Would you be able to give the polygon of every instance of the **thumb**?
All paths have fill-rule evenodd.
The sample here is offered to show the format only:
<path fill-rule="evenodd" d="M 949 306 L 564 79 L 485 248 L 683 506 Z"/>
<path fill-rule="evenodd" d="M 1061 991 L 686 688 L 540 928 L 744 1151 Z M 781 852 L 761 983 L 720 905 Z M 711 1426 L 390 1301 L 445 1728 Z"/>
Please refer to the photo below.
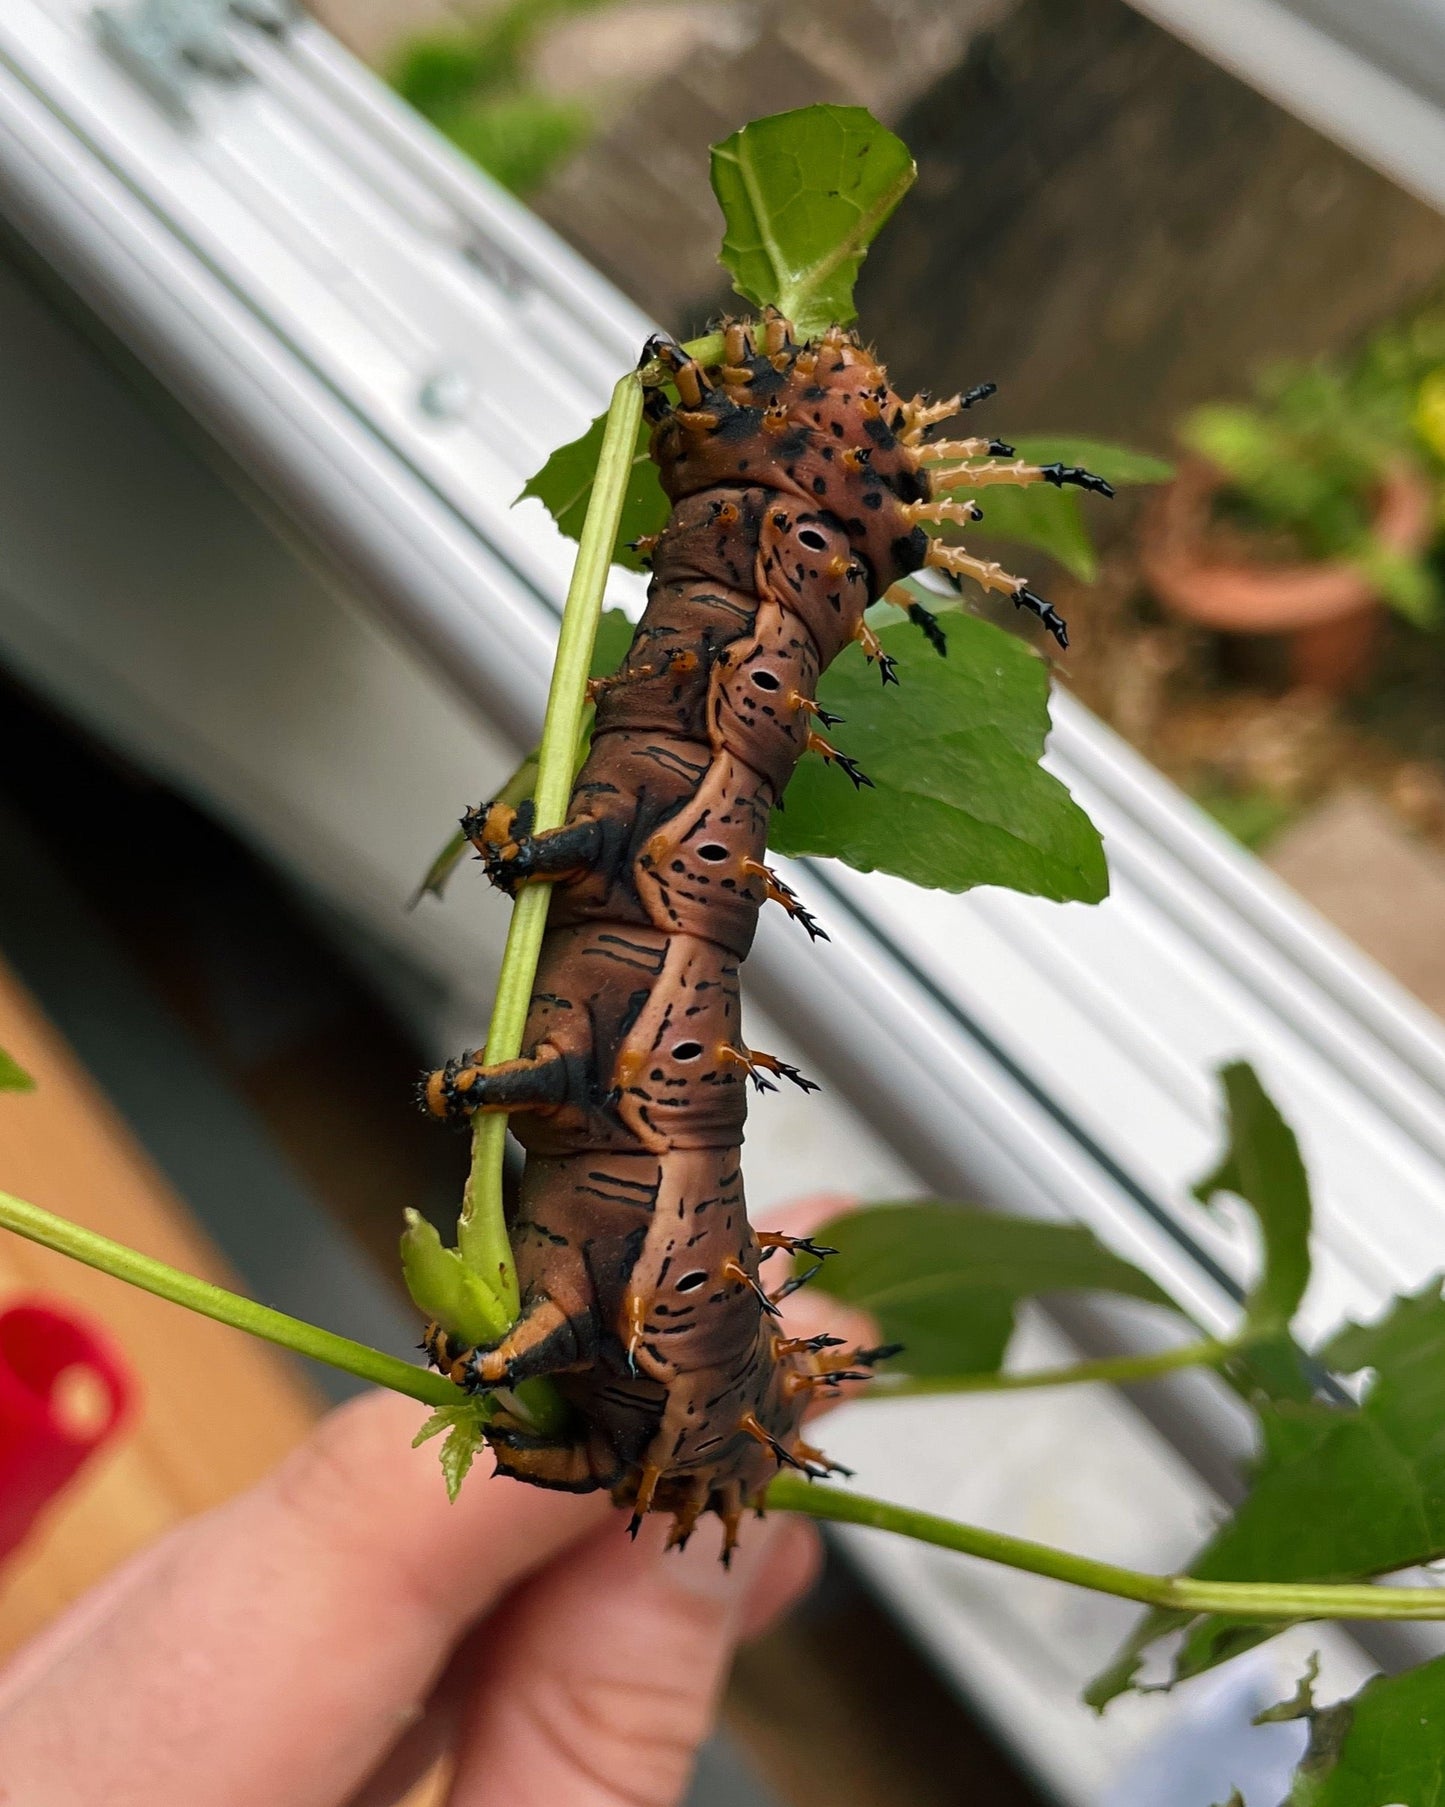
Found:
<path fill-rule="evenodd" d="M 699 1746 L 712 1727 L 733 1652 L 739 1642 L 758 1633 L 805 1590 L 817 1572 L 819 1544 L 812 1527 L 783 1513 L 745 1524 L 730 1572 L 723 1568 L 707 1520 L 685 1551 L 664 1552 L 665 1520 L 648 1519 L 635 1546 L 627 1540 L 619 1517 L 515 1593 L 487 1625 L 487 1645 L 459 1748 L 449 1807 L 507 1800 L 511 1807 L 620 1807 L 673 1807 L 684 1798 Z"/>

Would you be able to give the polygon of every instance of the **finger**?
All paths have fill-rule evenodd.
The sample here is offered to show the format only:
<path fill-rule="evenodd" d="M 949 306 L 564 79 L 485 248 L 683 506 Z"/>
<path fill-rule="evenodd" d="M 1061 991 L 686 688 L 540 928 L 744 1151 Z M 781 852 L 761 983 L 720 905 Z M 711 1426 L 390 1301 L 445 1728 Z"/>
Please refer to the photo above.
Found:
<path fill-rule="evenodd" d="M 108 1613 L 90 1619 L 81 1643 L 57 1633 L 51 1658 L 0 1688 L 0 1773 L 14 1798 L 68 1807 L 104 1799 L 109 1807 L 250 1807 L 259 1800 L 284 1800 L 288 1807 L 332 1807 L 355 1789 L 418 1714 L 461 1630 L 516 1583 L 609 1513 L 606 1497 L 551 1494 L 477 1476 L 452 1507 L 446 1498 L 433 1446 L 407 1447 L 423 1415 L 412 1401 L 374 1394 L 330 1415 L 311 1439 L 259 1487 L 172 1534 L 138 1580 L 117 1590 Z"/>
<path fill-rule="evenodd" d="M 730 1572 L 721 1566 L 716 1542 L 701 1529 L 685 1551 L 664 1552 L 662 1524 L 649 1519 L 634 1546 L 611 1523 L 521 1589 L 496 1616 L 462 1739 L 448 1807 L 476 1807 L 503 1800 L 511 1807 L 672 1807 L 685 1793 L 698 1747 L 711 1728 L 733 1650 L 793 1602 L 816 1574 L 819 1544 L 811 1527 L 781 1514 L 747 1524 Z"/>

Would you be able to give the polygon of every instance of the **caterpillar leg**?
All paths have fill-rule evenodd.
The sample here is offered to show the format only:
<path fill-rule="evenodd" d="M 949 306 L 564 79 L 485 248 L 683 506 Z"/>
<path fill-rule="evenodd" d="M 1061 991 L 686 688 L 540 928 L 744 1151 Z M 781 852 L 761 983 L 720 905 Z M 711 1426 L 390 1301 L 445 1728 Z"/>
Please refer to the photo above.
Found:
<path fill-rule="evenodd" d="M 802 1252 L 816 1259 L 822 1259 L 838 1252 L 835 1248 L 817 1244 L 811 1237 L 795 1237 L 781 1232 L 759 1231 L 755 1235 L 765 1260 L 767 1255 L 780 1250 L 792 1255 Z"/>
<path fill-rule="evenodd" d="M 743 1511 L 743 1490 L 738 1483 L 729 1483 L 723 1487 L 714 1490 L 709 1499 L 709 1505 L 723 1523 L 723 1542 L 720 1559 L 725 1569 L 730 1567 L 732 1554 L 739 1541 L 739 1532 Z"/>
<path fill-rule="evenodd" d="M 702 366 L 694 359 L 687 356 L 680 345 L 667 334 L 655 334 L 647 340 L 639 360 L 639 369 L 657 362 L 670 371 L 684 409 L 696 409 L 701 406 L 704 395 L 710 392 L 712 387 Z"/>
<path fill-rule="evenodd" d="M 818 753 L 827 763 L 837 765 L 848 777 L 856 789 L 875 788 L 872 781 L 853 758 L 841 753 L 820 735 L 810 731 L 805 742 L 806 750 Z"/>
<path fill-rule="evenodd" d="M 899 683 L 896 661 L 884 652 L 878 636 L 865 622 L 860 620 L 853 636 L 862 649 L 865 657 L 871 663 L 879 665 L 883 685 Z"/>
<path fill-rule="evenodd" d="M 580 1493 L 594 1491 L 606 1483 L 594 1473 L 590 1443 L 586 1437 L 565 1441 L 546 1440 L 529 1435 L 520 1428 L 494 1420 L 487 1430 L 487 1440 L 493 1451 L 499 1473 L 549 1489 Z"/>
<path fill-rule="evenodd" d="M 989 381 L 938 403 L 931 403 L 924 393 L 903 404 L 901 429 L 898 436 L 905 445 L 919 446 L 930 428 L 967 410 L 996 393 L 997 385 Z"/>
<path fill-rule="evenodd" d="M 918 461 L 922 463 L 940 462 L 952 459 L 965 460 L 984 458 L 1011 458 L 1016 454 L 1013 446 L 995 438 L 976 437 L 960 440 L 931 442 L 918 449 Z"/>
<path fill-rule="evenodd" d="M 707 1503 L 708 1485 L 701 1477 L 694 1477 L 687 1484 L 679 1500 L 676 1496 L 670 1502 L 675 1516 L 666 1541 L 666 1549 L 676 1548 L 680 1550 L 685 1548 Z"/>
<path fill-rule="evenodd" d="M 442 1120 L 463 1120 L 480 1111 L 490 1113 L 534 1110 L 563 1103 L 567 1093 L 567 1064 L 562 1055 L 550 1049 L 547 1053 L 488 1066 L 482 1064 L 480 1051 L 454 1059 L 428 1076 L 421 1087 L 426 1110 Z"/>
<path fill-rule="evenodd" d="M 1063 649 L 1068 647 L 1067 625 L 1051 603 L 1032 592 L 1023 579 L 1008 574 L 995 561 L 986 561 L 968 553 L 962 547 L 935 540 L 930 543 L 926 562 L 928 566 L 946 571 L 952 575 L 969 577 L 983 589 L 1007 595 L 1016 605 L 1034 613 Z"/>
<path fill-rule="evenodd" d="M 530 833 L 531 807 L 529 802 L 516 809 L 495 801 L 468 812 L 461 820 L 462 829 L 482 860 L 490 882 L 510 895 L 529 880 L 554 881 L 586 870 L 595 864 L 601 849 L 601 824 L 589 819 L 536 834 Z"/>
<path fill-rule="evenodd" d="M 804 1091 L 820 1091 L 820 1087 L 801 1073 L 799 1069 L 775 1056 L 756 1050 L 734 1047 L 719 1048 L 719 1059 L 724 1064 L 744 1067 L 753 1079 L 758 1090 L 774 1090 L 770 1083 L 760 1076 L 765 1072 L 771 1072 L 789 1080 Z"/>
<path fill-rule="evenodd" d="M 910 622 L 921 630 L 929 644 L 938 655 L 946 657 L 948 650 L 947 639 L 939 623 L 937 615 L 920 603 L 910 602 L 906 607 L 905 612 Z"/>
<path fill-rule="evenodd" d="M 1103 478 L 1083 468 L 1056 462 L 1040 465 L 1018 460 L 1011 462 L 990 458 L 981 463 L 961 464 L 930 471 L 930 475 L 937 486 L 975 488 L 998 484 L 1025 486 L 1046 482 L 1057 488 L 1073 486 L 1111 498 L 1115 495 L 1114 487 Z M 955 449 L 980 443 L 976 441 L 940 442 L 919 454 L 930 462 L 941 455 L 974 456 Z"/>
<path fill-rule="evenodd" d="M 745 858 L 741 863 L 744 876 L 759 879 L 763 882 L 766 901 L 778 903 L 791 917 L 800 922 L 812 940 L 829 940 L 828 935 L 808 909 L 802 904 L 793 890 L 779 879 L 765 863 Z"/>
<path fill-rule="evenodd" d="M 543 1295 L 529 1302 L 507 1336 L 490 1349 L 463 1347 L 434 1325 L 429 1325 L 422 1344 L 432 1361 L 453 1383 L 469 1393 L 516 1385 L 525 1380 L 585 1367 L 596 1359 L 598 1336 L 594 1313 L 589 1310 L 570 1311 L 549 1296 Z"/>

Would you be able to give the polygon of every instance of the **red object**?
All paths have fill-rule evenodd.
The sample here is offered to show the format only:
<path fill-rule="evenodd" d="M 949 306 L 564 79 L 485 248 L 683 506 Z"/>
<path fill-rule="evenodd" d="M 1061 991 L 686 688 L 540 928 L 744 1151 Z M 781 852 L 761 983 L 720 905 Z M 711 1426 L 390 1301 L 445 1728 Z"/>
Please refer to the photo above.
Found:
<path fill-rule="evenodd" d="M 37 1299 L 25 1299 L 0 1312 L 0 1561 L 9 1556 L 28 1534 L 42 1510 L 62 1490 L 88 1458 L 118 1431 L 135 1391 L 127 1367 L 101 1336 L 67 1311 Z"/>

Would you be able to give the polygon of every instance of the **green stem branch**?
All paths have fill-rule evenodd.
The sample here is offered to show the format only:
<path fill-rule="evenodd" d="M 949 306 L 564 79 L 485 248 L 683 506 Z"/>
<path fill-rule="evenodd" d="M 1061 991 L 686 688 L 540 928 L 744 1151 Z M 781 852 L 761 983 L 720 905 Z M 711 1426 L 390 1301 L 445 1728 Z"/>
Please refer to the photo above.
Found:
<path fill-rule="evenodd" d="M 1242 1353 L 1245 1344 L 1213 1339 L 1207 1339 L 1151 1354 L 1102 1358 L 1057 1368 L 1018 1372 L 993 1372 L 952 1376 L 918 1376 L 881 1374 L 861 1399 L 881 1400 L 933 1395 L 1018 1391 L 1091 1383 L 1120 1384 L 1144 1380 L 1194 1366 L 1215 1366 Z"/>
<path fill-rule="evenodd" d="M 1215 1612 L 1264 1621 L 1316 1618 L 1391 1620 L 1445 1620 L 1445 1589 L 1388 1587 L 1364 1584 L 1222 1582 L 1148 1574 L 805 1480 L 785 1473 L 770 1485 L 766 1502 L 773 1508 L 892 1532 L 982 1559 L 1148 1605 L 1191 1613 Z M 0 1226 L 149 1292 L 297 1353 L 434 1406 L 455 1405 L 462 1395 L 441 1376 L 218 1287 L 1 1191 Z"/>
<path fill-rule="evenodd" d="M 1260 1621 L 1324 1618 L 1347 1620 L 1445 1620 L 1445 1589 L 1300 1582 L 1272 1583 L 1209 1581 L 1186 1576 L 1158 1576 L 1091 1559 L 1034 1542 L 810 1482 L 795 1474 L 783 1474 L 770 1483 L 767 1505 L 836 1522 L 856 1524 L 903 1535 L 961 1553 L 1150 1606 L 1193 1614 L 1213 1612 Z"/>
<path fill-rule="evenodd" d="M 458 1389 L 443 1376 L 268 1307 L 174 1268 L 9 1194 L 0 1192 L 0 1226 L 149 1292 L 292 1351 L 435 1406 L 457 1403 Z"/>
<path fill-rule="evenodd" d="M 628 373 L 614 388 L 587 513 L 564 609 L 537 762 L 534 832 L 544 832 L 563 824 L 575 775 L 576 753 L 586 707 L 586 685 L 608 572 L 612 561 L 641 417 L 643 390 L 635 373 Z M 503 1210 L 502 1178 L 506 1128 L 504 1115 L 478 1115 L 458 1234 L 463 1259 L 495 1293 L 513 1321 L 520 1310 L 520 1299 Z M 548 912 L 550 886 L 536 883 L 521 890 L 512 913 L 484 1055 L 487 1065 L 515 1059 L 519 1054 Z"/>

